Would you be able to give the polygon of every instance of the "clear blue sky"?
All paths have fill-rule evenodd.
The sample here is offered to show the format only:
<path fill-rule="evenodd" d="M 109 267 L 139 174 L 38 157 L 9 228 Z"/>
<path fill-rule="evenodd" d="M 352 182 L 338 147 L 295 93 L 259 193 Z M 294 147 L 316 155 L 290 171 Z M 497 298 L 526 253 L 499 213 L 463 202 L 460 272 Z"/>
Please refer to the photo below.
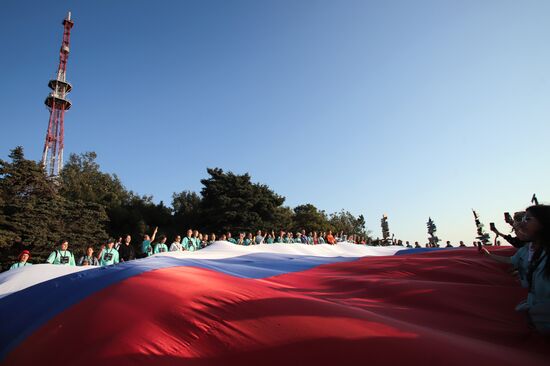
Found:
<path fill-rule="evenodd" d="M 43 101 L 48 92 L 47 81 L 55 75 L 62 32 L 61 21 L 70 8 L 75 23 L 67 78 L 75 86 L 70 96 L 74 107 L 66 114 L 65 153 L 96 151 L 103 171 L 117 173 L 128 188 L 170 204 L 172 191 L 199 190 L 207 167 L 219 167 L 239 173 L 249 172 L 255 181 L 267 184 L 276 192 L 285 196 L 290 207 L 309 202 L 329 212 L 344 208 L 367 217 L 367 227 L 380 236 L 380 217 L 387 212 L 391 231 L 404 240 L 426 242 L 426 221 L 430 215 L 436 222 L 441 239 L 472 241 L 476 233 L 470 208 L 477 208 L 484 222 L 494 221 L 503 228 L 502 212 L 524 208 L 535 191 L 543 202 L 550 202 L 550 2 L 545 0 L 324 1 L 288 0 L 208 1 L 3 1 L 0 14 L 2 135 L 0 157 L 5 158 L 15 145 L 24 145 L 27 157 L 39 160 L 49 117 Z"/>

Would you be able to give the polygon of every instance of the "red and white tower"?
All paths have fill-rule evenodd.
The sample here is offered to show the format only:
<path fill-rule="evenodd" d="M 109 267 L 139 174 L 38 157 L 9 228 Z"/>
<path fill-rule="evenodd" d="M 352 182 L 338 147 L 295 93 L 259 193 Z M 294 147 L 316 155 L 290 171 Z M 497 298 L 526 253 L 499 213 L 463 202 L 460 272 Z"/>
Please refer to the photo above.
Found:
<path fill-rule="evenodd" d="M 58 68 L 56 78 L 49 81 L 48 86 L 53 90 L 44 101 L 49 110 L 50 114 L 48 126 L 42 158 L 42 164 L 48 175 L 54 177 L 58 176 L 62 168 L 63 160 L 64 136 L 64 119 L 65 111 L 71 108 L 71 103 L 67 98 L 67 94 L 71 91 L 72 87 L 66 80 L 66 70 L 69 53 L 70 33 L 74 23 L 71 19 L 71 14 L 69 11 L 67 16 L 63 21 L 64 30 L 60 54 L 60 59 Z"/>

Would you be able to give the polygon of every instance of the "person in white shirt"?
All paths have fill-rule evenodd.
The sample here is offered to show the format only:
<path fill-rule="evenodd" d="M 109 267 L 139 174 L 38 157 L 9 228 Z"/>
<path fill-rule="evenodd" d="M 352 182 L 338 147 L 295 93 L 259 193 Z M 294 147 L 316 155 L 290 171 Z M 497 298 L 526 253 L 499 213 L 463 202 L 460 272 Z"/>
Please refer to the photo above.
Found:
<path fill-rule="evenodd" d="M 174 242 L 170 245 L 169 251 L 184 251 L 184 249 L 181 243 L 181 238 L 178 234 L 175 238 Z"/>

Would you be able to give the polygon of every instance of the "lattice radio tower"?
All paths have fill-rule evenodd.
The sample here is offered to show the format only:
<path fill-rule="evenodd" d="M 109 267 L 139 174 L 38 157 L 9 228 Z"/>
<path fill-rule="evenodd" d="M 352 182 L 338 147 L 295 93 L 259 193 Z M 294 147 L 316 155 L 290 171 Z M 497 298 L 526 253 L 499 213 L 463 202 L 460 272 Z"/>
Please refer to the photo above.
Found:
<path fill-rule="evenodd" d="M 49 110 L 50 114 L 48 126 L 42 158 L 42 164 L 47 174 L 51 177 L 57 177 L 61 172 L 63 161 L 64 135 L 64 119 L 65 111 L 71 108 L 71 102 L 67 99 L 67 95 L 72 89 L 71 84 L 66 81 L 66 71 L 70 48 L 70 33 L 74 23 L 71 19 L 71 12 L 68 12 L 67 16 L 62 23 L 64 27 L 63 37 L 60 52 L 60 58 L 56 78 L 49 81 L 48 86 L 53 90 L 44 101 Z"/>

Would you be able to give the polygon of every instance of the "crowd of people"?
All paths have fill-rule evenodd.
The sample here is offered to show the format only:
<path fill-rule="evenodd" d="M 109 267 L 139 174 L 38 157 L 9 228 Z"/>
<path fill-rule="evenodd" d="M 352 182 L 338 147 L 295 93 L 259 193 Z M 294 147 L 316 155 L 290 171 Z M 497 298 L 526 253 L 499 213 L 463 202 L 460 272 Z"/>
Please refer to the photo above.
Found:
<path fill-rule="evenodd" d="M 531 326 L 543 334 L 550 334 L 550 262 L 547 257 L 550 252 L 550 205 L 535 205 L 529 207 L 524 211 L 516 212 L 513 217 L 506 215 L 506 220 L 512 227 L 514 235 L 501 233 L 493 224 L 491 229 L 497 237 L 501 237 L 518 249 L 512 257 L 499 255 L 492 253 L 483 246 L 478 246 L 481 253 L 498 262 L 507 264 L 511 266 L 513 275 L 517 276 L 520 285 L 528 290 L 527 298 L 523 300 L 516 306 L 516 310 L 525 313 Z"/>
<path fill-rule="evenodd" d="M 130 234 L 116 239 L 110 239 L 101 246 L 97 255 L 93 246 L 88 246 L 84 254 L 77 261 L 68 247 L 68 240 L 61 241 L 58 248 L 51 253 L 47 259 L 47 263 L 58 265 L 81 266 L 106 266 L 150 256 L 157 253 L 173 251 L 195 251 L 204 248 L 218 240 L 244 246 L 279 243 L 292 244 L 297 243 L 310 245 L 327 244 L 334 245 L 344 242 L 367 245 L 393 244 L 411 248 L 422 248 L 417 241 L 412 245 L 408 241 L 404 243 L 400 240 L 370 241 L 365 237 L 357 235 L 346 235 L 342 232 L 335 235 L 332 231 L 324 232 L 307 232 L 303 230 L 295 233 L 282 231 L 263 232 L 259 229 L 256 234 L 240 232 L 235 239 L 229 231 L 219 236 L 215 234 L 203 234 L 196 230 L 189 229 L 183 239 L 178 234 L 168 247 L 166 235 L 157 236 L 158 227 L 151 235 L 145 235 L 137 253 L 132 243 Z M 512 234 L 503 234 L 491 223 L 491 229 L 496 235 L 494 244 L 499 247 L 501 237 L 519 250 L 511 257 L 497 255 L 486 249 L 482 242 L 473 242 L 474 246 L 478 246 L 481 253 L 496 261 L 511 265 L 519 279 L 519 283 L 528 290 L 527 298 L 517 306 L 516 310 L 525 312 L 531 325 L 542 333 L 550 333 L 550 262 L 547 257 L 550 250 L 550 205 L 534 205 L 523 211 L 515 213 L 513 217 L 507 214 L 506 221 L 512 226 Z M 25 249 L 20 255 L 18 262 L 13 264 L 10 269 L 31 265 L 29 261 L 31 253 Z M 426 244 L 425 247 L 439 247 L 439 244 Z M 445 247 L 453 247 L 448 240 Z M 458 246 L 462 247 L 467 246 L 461 241 Z"/>
<path fill-rule="evenodd" d="M 276 235 L 274 231 L 264 233 L 259 229 L 256 234 L 240 232 L 237 238 L 233 237 L 231 231 L 218 236 L 214 233 L 210 234 L 204 234 L 192 229 L 187 230 L 186 235 L 182 240 L 181 235 L 176 235 L 172 243 L 168 246 L 166 235 L 157 236 L 158 227 L 151 235 L 145 235 L 137 253 L 131 242 L 133 238 L 128 234 L 117 239 L 111 238 L 101 245 L 96 255 L 94 246 L 86 246 L 85 253 L 77 261 L 73 254 L 68 248 L 69 244 L 67 240 L 60 241 L 58 248 L 51 253 L 47 259 L 47 263 L 58 265 L 81 266 L 103 266 L 116 264 L 150 256 L 158 253 L 180 251 L 195 251 L 205 248 L 217 240 L 245 246 L 252 245 L 282 243 L 288 244 L 297 243 L 312 245 L 323 244 L 330 244 L 334 245 L 340 242 L 347 242 L 367 245 L 366 237 L 357 235 L 346 235 L 342 232 L 337 235 L 333 235 L 332 231 L 324 232 L 311 232 L 307 234 L 305 230 L 296 233 L 281 231 Z M 33 265 L 29 262 L 30 253 L 27 249 L 20 253 L 17 262 L 12 265 L 10 269 Z"/>

